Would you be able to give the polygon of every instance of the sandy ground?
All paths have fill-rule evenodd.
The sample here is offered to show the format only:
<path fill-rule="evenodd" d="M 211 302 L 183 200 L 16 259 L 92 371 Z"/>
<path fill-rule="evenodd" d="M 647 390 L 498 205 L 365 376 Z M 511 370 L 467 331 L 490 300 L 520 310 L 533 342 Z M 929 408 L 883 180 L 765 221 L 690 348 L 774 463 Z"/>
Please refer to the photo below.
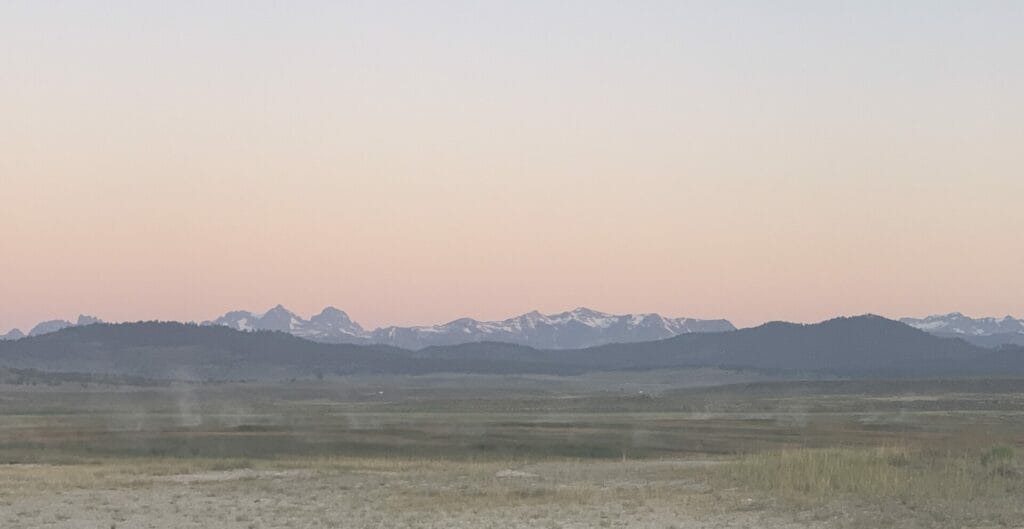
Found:
<path fill-rule="evenodd" d="M 612 463 L 549 463 L 515 466 L 486 463 L 376 464 L 329 463 L 296 469 L 238 469 L 183 472 L 159 468 L 127 468 L 105 469 L 101 466 L 0 466 L 0 526 L 12 528 L 351 528 L 586 528 L 619 527 L 670 529 L 708 528 L 809 527 L 808 523 L 774 518 L 754 500 L 715 491 L 701 482 L 701 470 L 709 463 L 664 461 Z"/>

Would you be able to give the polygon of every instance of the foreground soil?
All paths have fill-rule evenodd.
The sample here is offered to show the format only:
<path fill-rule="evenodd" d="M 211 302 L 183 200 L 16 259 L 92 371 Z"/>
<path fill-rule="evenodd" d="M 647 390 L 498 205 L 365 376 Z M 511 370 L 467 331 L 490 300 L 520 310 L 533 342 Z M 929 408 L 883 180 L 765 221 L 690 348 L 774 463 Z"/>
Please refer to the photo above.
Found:
<path fill-rule="evenodd" d="M 63 465 L 0 465 L 0 526 L 15 528 L 299 528 L 590 528 L 613 527 L 676 529 L 704 528 L 911 527 L 943 527 L 941 521 L 915 517 L 914 513 L 880 512 L 874 505 L 838 505 L 825 510 L 780 509 L 770 501 L 732 489 L 715 490 L 706 479 L 718 461 L 706 461 L 546 462 L 529 464 L 329 459 L 299 462 L 192 461 L 162 460 L 100 462 Z"/>
<path fill-rule="evenodd" d="M 624 527 L 648 528 L 757 527 L 806 527 L 807 523 L 776 517 L 752 500 L 709 488 L 700 477 L 710 462 L 688 461 L 626 462 L 564 462 L 531 464 L 362 461 L 331 461 L 297 465 L 278 464 L 271 468 L 193 468 L 191 463 L 165 462 L 57 465 L 11 465 L 0 467 L 0 526 L 16 528 L 277 528 L 363 527 L 368 528 L 505 528 L 528 527 L 559 528 Z"/>

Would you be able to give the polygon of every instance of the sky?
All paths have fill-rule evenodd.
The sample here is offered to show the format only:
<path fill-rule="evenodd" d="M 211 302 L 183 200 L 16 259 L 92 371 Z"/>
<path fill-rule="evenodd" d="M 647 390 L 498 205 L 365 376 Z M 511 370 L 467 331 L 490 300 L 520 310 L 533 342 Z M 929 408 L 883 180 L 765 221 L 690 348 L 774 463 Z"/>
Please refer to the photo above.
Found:
<path fill-rule="evenodd" d="M 334 304 L 365 326 L 439 323 L 464 316 L 495 320 L 535 309 L 552 312 L 584 306 L 615 313 L 659 312 L 665 315 L 730 319 L 741 327 L 771 320 L 810 321 L 867 312 L 896 317 L 960 311 L 970 315 L 1024 315 L 1024 2 L 738 2 L 635 1 L 396 2 L 43 2 L 0 2 L 0 331 L 87 312 L 110 321 L 210 319 L 230 309 L 263 310 L 280 303 L 306 316 Z"/>

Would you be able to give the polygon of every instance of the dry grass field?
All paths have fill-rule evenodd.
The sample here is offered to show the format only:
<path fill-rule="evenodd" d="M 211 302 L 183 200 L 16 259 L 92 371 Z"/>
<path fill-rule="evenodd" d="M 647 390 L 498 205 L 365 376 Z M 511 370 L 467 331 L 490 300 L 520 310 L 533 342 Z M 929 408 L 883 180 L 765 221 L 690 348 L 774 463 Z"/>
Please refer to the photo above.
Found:
<path fill-rule="evenodd" d="M 696 388 L 686 380 L 706 380 L 711 373 L 636 373 L 611 381 L 604 376 L 559 378 L 501 377 L 370 377 L 270 384 L 183 384 L 148 386 L 43 382 L 0 386 L 0 528 L 338 527 L 590 528 L 594 527 L 683 528 L 722 527 L 955 528 L 1024 527 L 1024 382 L 1018 380 L 854 382 L 752 382 L 747 375 L 717 373 L 733 385 Z"/>

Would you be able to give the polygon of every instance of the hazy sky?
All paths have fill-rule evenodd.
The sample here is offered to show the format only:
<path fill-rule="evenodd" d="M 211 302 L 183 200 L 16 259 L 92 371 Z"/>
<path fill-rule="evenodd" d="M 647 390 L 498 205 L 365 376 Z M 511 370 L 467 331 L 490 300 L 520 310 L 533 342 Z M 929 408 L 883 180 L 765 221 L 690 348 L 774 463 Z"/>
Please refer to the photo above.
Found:
<path fill-rule="evenodd" d="M 814 321 L 838 314 L 920 315 L 957 310 L 974 315 L 1024 314 L 1024 2 L 598 2 L 186 2 L 0 2 L 0 331 L 84 312 L 112 320 L 209 318 L 234 308 L 263 310 L 279 302 L 306 315 L 332 303 L 365 325 L 435 323 L 461 316 L 501 318 L 529 310 L 556 311 L 583 305 L 611 312 L 657 311 L 667 315 L 729 318 L 741 326 L 774 319 Z"/>

